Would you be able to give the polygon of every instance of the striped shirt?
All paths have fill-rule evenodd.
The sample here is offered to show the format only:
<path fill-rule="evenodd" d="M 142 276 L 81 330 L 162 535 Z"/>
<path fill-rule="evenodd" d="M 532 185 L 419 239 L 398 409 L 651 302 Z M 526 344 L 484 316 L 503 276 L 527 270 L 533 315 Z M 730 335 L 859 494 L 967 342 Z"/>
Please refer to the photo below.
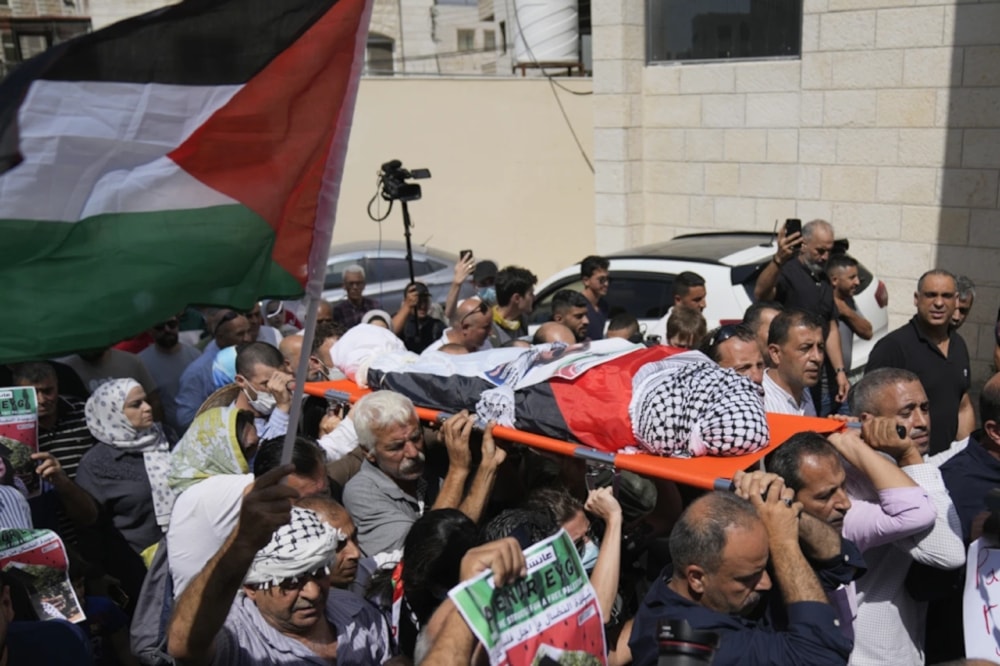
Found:
<path fill-rule="evenodd" d="M 50 430 L 39 429 L 39 451 L 51 453 L 59 462 L 65 472 L 71 479 L 75 479 L 77 467 L 81 458 L 96 443 L 87 425 L 84 409 L 85 401 L 66 396 L 59 396 L 57 410 L 58 415 L 55 427 Z"/>
<path fill-rule="evenodd" d="M 763 380 L 764 398 L 764 406 L 765 412 L 806 416 L 817 416 L 809 389 L 803 389 L 801 404 L 771 378 L 770 374 L 773 370 L 769 369 L 764 372 Z"/>

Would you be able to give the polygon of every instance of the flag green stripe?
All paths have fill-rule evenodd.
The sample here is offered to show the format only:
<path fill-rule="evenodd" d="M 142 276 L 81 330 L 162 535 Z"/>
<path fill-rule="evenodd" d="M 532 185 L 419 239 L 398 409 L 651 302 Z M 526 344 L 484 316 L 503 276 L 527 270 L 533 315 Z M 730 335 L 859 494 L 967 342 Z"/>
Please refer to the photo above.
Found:
<path fill-rule="evenodd" d="M 76 223 L 23 220 L 0 220 L 0 284 L 4 285 L 0 305 L 0 362 L 40 358 L 111 344 L 133 335 L 191 303 L 246 307 L 260 297 L 296 297 L 302 293 L 302 285 L 270 258 L 276 235 L 264 219 L 242 205 L 228 205 L 199 209 L 98 215 Z"/>

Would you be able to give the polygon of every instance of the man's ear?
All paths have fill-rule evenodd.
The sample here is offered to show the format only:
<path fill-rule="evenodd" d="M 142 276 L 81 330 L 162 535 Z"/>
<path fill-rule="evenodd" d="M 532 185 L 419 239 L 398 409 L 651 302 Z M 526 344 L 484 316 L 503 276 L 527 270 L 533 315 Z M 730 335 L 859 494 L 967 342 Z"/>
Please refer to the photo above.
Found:
<path fill-rule="evenodd" d="M 778 367 L 780 360 L 780 347 L 775 344 L 769 344 L 767 348 L 768 352 L 768 356 L 770 360 L 772 367 Z"/>
<path fill-rule="evenodd" d="M 239 387 L 243 389 L 247 388 L 248 384 L 247 380 L 242 375 L 238 374 L 235 377 L 235 382 Z"/>
<path fill-rule="evenodd" d="M 993 420 L 988 420 L 983 423 L 983 428 L 987 435 L 995 444 L 1000 445 L 1000 423 Z"/>
<path fill-rule="evenodd" d="M 685 579 L 689 588 L 693 594 L 703 595 L 705 591 L 705 581 L 707 574 L 703 568 L 697 565 L 692 565 L 687 566 L 684 572 Z"/>
<path fill-rule="evenodd" d="M 259 592 L 260 591 L 250 586 L 244 585 L 243 590 L 246 595 L 251 601 L 255 601 L 256 597 Z"/>
<path fill-rule="evenodd" d="M 376 457 L 373 449 L 372 451 L 365 451 L 363 448 L 364 454 L 367 461 L 374 465 L 376 464 Z"/>
<path fill-rule="evenodd" d="M 876 416 L 867 412 L 862 412 L 859 417 L 859 421 L 862 423 L 865 423 L 873 419 Z"/>
<path fill-rule="evenodd" d="M 914 307 L 918 306 L 919 298 L 919 292 L 915 291 L 914 294 L 913 298 L 914 302 Z"/>

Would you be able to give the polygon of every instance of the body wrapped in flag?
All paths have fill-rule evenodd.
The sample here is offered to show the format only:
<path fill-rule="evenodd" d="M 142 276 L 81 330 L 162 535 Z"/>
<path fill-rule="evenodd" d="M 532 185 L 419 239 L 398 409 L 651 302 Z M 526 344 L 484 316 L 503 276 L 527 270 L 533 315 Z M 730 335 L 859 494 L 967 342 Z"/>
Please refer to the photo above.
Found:
<path fill-rule="evenodd" d="M 402 349 L 383 329 L 356 326 L 335 345 L 333 362 L 349 377 L 372 388 L 394 390 L 408 396 L 418 405 L 445 411 L 472 410 L 483 420 L 585 445 L 611 453 L 630 450 L 680 457 L 708 455 L 732 456 L 756 452 L 768 444 L 769 433 L 759 386 L 732 371 L 720 368 L 698 352 L 684 352 L 666 347 L 647 348 L 615 339 L 569 346 L 557 344 L 495 350 L 456 356 L 438 353 L 418 357 Z"/>

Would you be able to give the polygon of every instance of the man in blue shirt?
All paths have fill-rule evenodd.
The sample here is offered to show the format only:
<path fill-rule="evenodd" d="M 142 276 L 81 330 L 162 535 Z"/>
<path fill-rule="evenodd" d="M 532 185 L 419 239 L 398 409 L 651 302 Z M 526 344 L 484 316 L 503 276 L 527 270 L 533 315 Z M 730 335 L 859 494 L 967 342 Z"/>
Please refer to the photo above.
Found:
<path fill-rule="evenodd" d="M 758 478 L 751 485 L 749 502 L 729 493 L 712 492 L 694 501 L 681 516 L 670 537 L 670 552 L 673 563 L 653 585 L 636 615 L 629 644 L 635 666 L 654 665 L 658 660 L 657 622 L 685 619 L 693 629 L 718 632 L 720 639 L 713 665 L 767 663 L 846 664 L 852 645 L 839 628 L 836 615 L 799 545 L 799 518 L 803 506 L 792 500 L 793 493 L 780 479 Z M 762 596 L 773 586 L 767 566 L 769 559 L 785 605 L 788 625 L 780 631 L 766 620 L 750 620 L 747 616 L 758 607 Z"/>

